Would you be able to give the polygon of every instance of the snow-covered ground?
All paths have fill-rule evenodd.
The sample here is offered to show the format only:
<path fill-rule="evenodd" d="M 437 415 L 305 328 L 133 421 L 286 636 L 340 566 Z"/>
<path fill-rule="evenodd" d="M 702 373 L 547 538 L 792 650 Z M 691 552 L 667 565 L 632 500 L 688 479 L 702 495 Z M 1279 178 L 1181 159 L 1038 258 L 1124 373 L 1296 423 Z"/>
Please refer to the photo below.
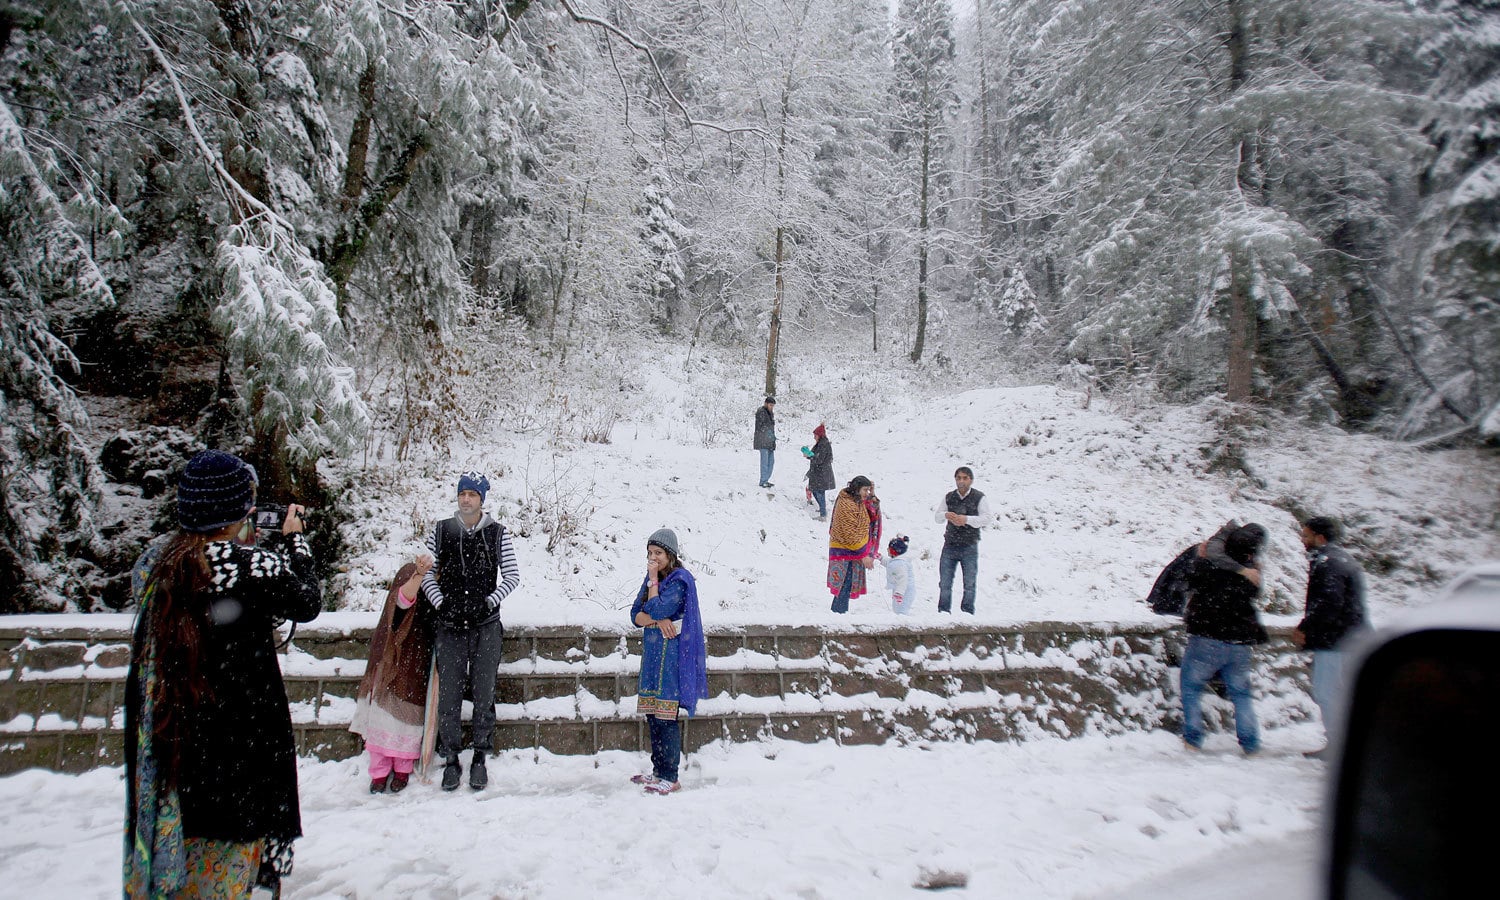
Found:
<path fill-rule="evenodd" d="M 1351 548 L 1368 569 L 1374 618 L 1423 602 L 1435 585 L 1476 560 L 1499 558 L 1500 465 L 1479 451 L 1430 452 L 1265 415 L 1245 424 L 1213 401 L 1189 407 L 1114 402 L 1051 386 L 988 387 L 948 394 L 903 372 L 855 376 L 813 359 L 790 365 L 777 408 L 779 445 L 773 490 L 758 490 L 749 426 L 756 405 L 754 361 L 692 360 L 670 349 L 658 357 L 624 358 L 617 349 L 579 365 L 569 403 L 552 390 L 493 430 L 400 461 L 384 458 L 378 438 L 355 480 L 348 569 L 333 584 L 347 610 L 375 609 L 398 562 L 418 552 L 434 520 L 451 513 L 457 473 L 477 467 L 493 482 L 486 508 L 515 532 L 523 586 L 505 602 L 506 622 L 542 625 L 620 623 L 640 577 L 646 535 L 663 524 L 677 529 L 710 623 L 832 624 L 824 578 L 827 526 L 812 519 L 800 483 L 812 427 L 827 421 L 840 483 L 859 473 L 874 479 L 887 517 L 886 535 L 909 534 L 920 586 L 915 620 L 934 621 L 941 528 L 931 516 L 957 465 L 970 465 L 999 515 L 981 544 L 978 619 L 1131 621 L 1151 616 L 1141 601 L 1163 564 L 1231 516 L 1268 525 L 1267 600 L 1290 623 L 1300 611 L 1305 563 L 1297 537 L 1297 515 L 1336 514 L 1349 524 Z M 763 743 L 710 747 L 689 757 L 680 795 L 647 798 L 626 781 L 646 760 L 623 752 L 576 758 L 513 753 L 492 765 L 489 791 L 446 795 L 425 784 L 397 797 L 366 795 L 363 760 L 301 764 L 304 829 L 288 897 L 888 897 L 962 878 L 972 896 L 1134 898 L 1185 891 L 1202 898 L 1311 897 L 1324 768 L 1300 754 L 1322 742 L 1316 723 L 1270 728 L 1260 757 L 1243 759 L 1227 734 L 1212 735 L 1207 753 L 1190 754 L 1167 732 L 999 744 L 865 747 Z M 114 897 L 117 893 L 123 801 L 119 769 L 69 776 L 32 771 L 0 780 L 0 896 Z M 877 570 L 870 597 L 854 602 L 851 619 L 894 623 Z M 604 422 L 610 443 L 581 440 Z M 1262 722 L 1299 720 L 1265 708 Z"/>
<path fill-rule="evenodd" d="M 283 893 L 287 898 L 552 898 L 623 897 L 870 898 L 920 896 L 912 887 L 958 876 L 968 883 L 963 896 L 1033 898 L 1134 898 L 1160 880 L 1195 897 L 1312 899 L 1324 766 L 1300 755 L 1321 741 L 1316 725 L 1277 729 L 1257 758 L 1243 758 L 1230 735 L 1213 735 L 1204 753 L 1188 754 L 1177 737 L 1163 732 L 1008 744 L 935 744 L 928 747 L 843 747 L 779 742 L 709 747 L 689 757 L 681 793 L 666 798 L 645 795 L 626 779 L 649 765 L 643 755 L 609 752 L 591 758 L 510 753 L 491 764 L 488 791 L 445 794 L 433 784 L 414 783 L 403 795 L 368 795 L 362 760 L 300 765 L 305 838 L 297 843 L 296 868 Z M 98 898 L 118 896 L 123 808 L 121 769 L 104 769 L 76 776 L 31 771 L 0 780 L 0 807 L 8 812 L 0 837 L 0 896 Z M 1229 864 L 1268 846 L 1297 848 L 1239 866 Z"/>
<path fill-rule="evenodd" d="M 353 552 L 349 571 L 335 582 L 346 609 L 375 609 L 399 560 L 416 553 L 435 519 L 452 514 L 457 473 L 472 467 L 490 474 L 487 509 L 515 532 L 523 586 L 505 602 L 507 621 L 548 625 L 622 619 L 640 580 L 646 536 L 664 524 L 677 530 L 711 622 L 814 624 L 833 621 L 825 578 L 828 525 L 812 520 L 801 482 L 807 466 L 798 451 L 819 422 L 827 422 L 839 484 L 860 473 L 874 479 L 887 519 L 885 535 L 909 534 L 919 593 L 916 617 L 934 618 L 941 533 L 931 509 L 953 485 L 953 469 L 968 464 L 999 517 L 982 541 L 977 615 L 989 621 L 1079 620 L 1126 621 L 1151 615 L 1140 602 L 1163 565 L 1231 517 L 1265 524 L 1272 536 L 1265 562 L 1268 606 L 1284 614 L 1301 614 L 1306 564 L 1298 538 L 1298 515 L 1331 514 L 1346 520 L 1352 552 L 1367 564 L 1375 617 L 1423 600 L 1438 583 L 1476 561 L 1500 557 L 1500 464 L 1478 451 L 1422 452 L 1393 442 L 1264 415 L 1246 428 L 1221 404 L 1129 406 L 1051 386 L 984 388 L 951 395 L 926 395 L 899 379 L 855 381 L 833 369 L 808 371 L 778 397 L 775 488 L 757 490 L 757 455 L 750 447 L 751 421 L 761 395 L 742 388 L 754 375 L 712 366 L 686 367 L 680 355 L 655 364 L 615 362 L 619 382 L 598 382 L 552 417 L 524 416 L 525 430 L 504 429 L 405 462 L 379 462 L 363 472 L 356 517 L 345 532 Z M 857 618 L 892 618 L 878 569 L 871 596 L 853 605 Z M 608 444 L 582 442 L 578 435 L 606 413 L 619 415 Z M 550 551 L 546 547 L 559 522 L 574 532 Z M 1223 471 L 1224 458 L 1243 460 L 1239 470 Z"/>

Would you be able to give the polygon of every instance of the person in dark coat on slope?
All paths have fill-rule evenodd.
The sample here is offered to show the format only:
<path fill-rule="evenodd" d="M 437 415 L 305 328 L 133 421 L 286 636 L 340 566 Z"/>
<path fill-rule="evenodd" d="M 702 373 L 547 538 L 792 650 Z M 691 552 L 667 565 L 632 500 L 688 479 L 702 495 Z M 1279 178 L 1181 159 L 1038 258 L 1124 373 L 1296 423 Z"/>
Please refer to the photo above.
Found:
<path fill-rule="evenodd" d="M 769 480 L 774 467 L 774 454 L 776 443 L 774 413 L 775 397 L 767 395 L 763 405 L 756 410 L 753 438 L 753 448 L 759 451 L 760 467 L 759 487 L 764 488 L 773 486 Z"/>
<path fill-rule="evenodd" d="M 126 686 L 125 745 L 127 801 L 123 885 L 127 898 L 175 896 L 248 896 L 257 879 L 270 884 L 291 870 L 291 842 L 301 835 L 294 733 L 275 646 L 274 629 L 278 620 L 311 621 L 322 607 L 313 558 L 304 537 L 300 506 L 291 505 L 278 532 L 266 535 L 260 547 L 253 517 L 258 479 L 253 467 L 231 454 L 209 449 L 192 458 L 180 479 L 176 503 L 180 530 L 164 543 L 151 546 L 138 562 L 132 578 L 139 607 Z"/>
<path fill-rule="evenodd" d="M 826 425 L 821 423 L 813 431 L 815 441 L 810 451 L 808 475 L 808 486 L 818 507 L 817 520 L 827 520 L 826 492 L 837 487 L 832 465 L 833 459 L 831 443 L 826 434 Z"/>
<path fill-rule="evenodd" d="M 1182 661 L 1180 683 L 1183 708 L 1183 740 L 1191 750 L 1201 749 L 1204 738 L 1201 716 L 1201 698 L 1204 685 L 1216 674 L 1222 675 L 1234 709 L 1237 741 L 1246 756 L 1260 752 L 1260 736 L 1250 688 L 1251 647 L 1268 640 L 1254 603 L 1259 587 L 1235 571 L 1211 565 L 1196 566 L 1189 580 L 1193 594 L 1183 618 L 1189 637 Z M 1238 528 L 1225 540 L 1225 553 L 1241 568 L 1258 569 L 1257 558 L 1266 536 L 1264 527 L 1253 523 Z"/>
<path fill-rule="evenodd" d="M 1343 681 L 1343 643 L 1350 634 L 1368 627 L 1364 575 L 1359 565 L 1339 543 L 1342 528 L 1335 519 L 1320 516 L 1308 519 L 1302 526 L 1300 536 L 1309 558 L 1309 570 L 1304 617 L 1296 628 L 1293 639 L 1298 645 L 1312 652 L 1312 696 L 1320 710 L 1326 734 L 1333 725 Z M 1305 754 L 1320 759 L 1326 748 Z"/>

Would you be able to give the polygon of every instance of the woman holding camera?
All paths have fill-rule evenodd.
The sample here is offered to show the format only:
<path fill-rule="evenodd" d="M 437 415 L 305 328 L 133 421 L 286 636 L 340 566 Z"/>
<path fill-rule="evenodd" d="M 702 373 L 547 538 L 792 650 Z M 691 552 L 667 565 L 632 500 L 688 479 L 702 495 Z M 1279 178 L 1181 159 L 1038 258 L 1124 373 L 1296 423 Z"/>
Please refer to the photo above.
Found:
<path fill-rule="evenodd" d="M 180 530 L 145 553 L 135 569 L 138 610 L 126 696 L 127 821 L 124 864 L 124 891 L 129 898 L 169 896 L 238 897 L 247 895 L 258 880 L 273 883 L 291 868 L 291 842 L 301 835 L 294 735 L 273 639 L 278 620 L 311 621 L 322 603 L 313 560 L 302 533 L 301 506 L 289 506 L 279 531 L 267 536 L 268 546 L 256 546 L 254 514 L 257 479 L 254 468 L 232 454 L 210 450 L 192 457 L 181 477 L 176 501 Z"/>

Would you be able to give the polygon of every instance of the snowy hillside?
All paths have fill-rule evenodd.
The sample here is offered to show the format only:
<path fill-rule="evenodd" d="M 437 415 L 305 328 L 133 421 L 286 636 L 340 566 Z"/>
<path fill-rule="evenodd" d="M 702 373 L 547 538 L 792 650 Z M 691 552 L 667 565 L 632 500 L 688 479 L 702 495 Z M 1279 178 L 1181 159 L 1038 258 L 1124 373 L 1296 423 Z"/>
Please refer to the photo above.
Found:
<path fill-rule="evenodd" d="M 640 578 L 645 535 L 664 524 L 677 530 L 714 622 L 832 622 L 825 576 L 827 524 L 813 520 L 801 481 L 807 465 L 798 452 L 820 420 L 827 422 L 839 484 L 860 473 L 873 478 L 887 517 L 885 535 L 908 534 L 918 579 L 917 619 L 936 617 L 937 558 L 942 538 L 931 508 L 951 486 L 954 467 L 970 464 L 999 517 L 982 538 L 978 610 L 980 620 L 1128 620 L 1151 615 L 1140 602 L 1162 565 L 1230 517 L 1264 523 L 1271 532 L 1266 597 L 1271 612 L 1300 613 L 1305 563 L 1297 537 L 1297 515 L 1333 514 L 1347 522 L 1350 547 L 1369 572 L 1374 613 L 1420 601 L 1437 583 L 1476 560 L 1500 557 L 1496 532 L 1500 471 L 1493 458 L 1473 451 L 1422 452 L 1391 442 L 1263 415 L 1237 424 L 1226 407 L 1210 401 L 1190 407 L 1132 404 L 1126 409 L 1087 393 L 1051 387 L 994 387 L 948 394 L 900 373 L 862 378 L 802 364 L 778 398 L 775 487 L 760 491 L 749 429 L 761 396 L 741 386 L 754 383 L 753 365 L 686 364 L 680 352 L 659 359 L 610 359 L 571 402 L 553 399 L 552 411 L 511 418 L 526 428 L 502 429 L 414 461 L 379 463 L 358 475 L 358 516 L 345 532 L 353 551 L 349 571 L 336 581 L 345 609 L 375 608 L 383 594 L 381 584 L 405 554 L 414 554 L 435 519 L 451 514 L 457 472 L 473 467 L 488 472 L 492 485 L 486 508 L 516 533 L 523 586 L 506 601 L 507 622 L 551 624 L 621 620 Z M 892 622 L 879 567 L 870 593 L 851 608 L 855 618 Z M 586 443 L 579 435 L 610 421 L 609 443 Z"/>

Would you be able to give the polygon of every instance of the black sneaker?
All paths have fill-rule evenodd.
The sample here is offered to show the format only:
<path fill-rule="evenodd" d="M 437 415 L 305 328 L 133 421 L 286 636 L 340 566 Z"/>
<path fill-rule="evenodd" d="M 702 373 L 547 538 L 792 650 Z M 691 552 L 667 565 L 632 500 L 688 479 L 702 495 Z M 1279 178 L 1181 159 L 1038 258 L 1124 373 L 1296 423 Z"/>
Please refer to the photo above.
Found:
<path fill-rule="evenodd" d="M 472 789 L 477 791 L 486 788 L 488 781 L 484 755 L 476 751 L 472 760 L 469 775 L 469 782 Z"/>
<path fill-rule="evenodd" d="M 455 759 L 447 762 L 444 768 L 441 786 L 443 791 L 453 791 L 458 788 L 461 780 L 461 767 L 458 761 Z"/>

